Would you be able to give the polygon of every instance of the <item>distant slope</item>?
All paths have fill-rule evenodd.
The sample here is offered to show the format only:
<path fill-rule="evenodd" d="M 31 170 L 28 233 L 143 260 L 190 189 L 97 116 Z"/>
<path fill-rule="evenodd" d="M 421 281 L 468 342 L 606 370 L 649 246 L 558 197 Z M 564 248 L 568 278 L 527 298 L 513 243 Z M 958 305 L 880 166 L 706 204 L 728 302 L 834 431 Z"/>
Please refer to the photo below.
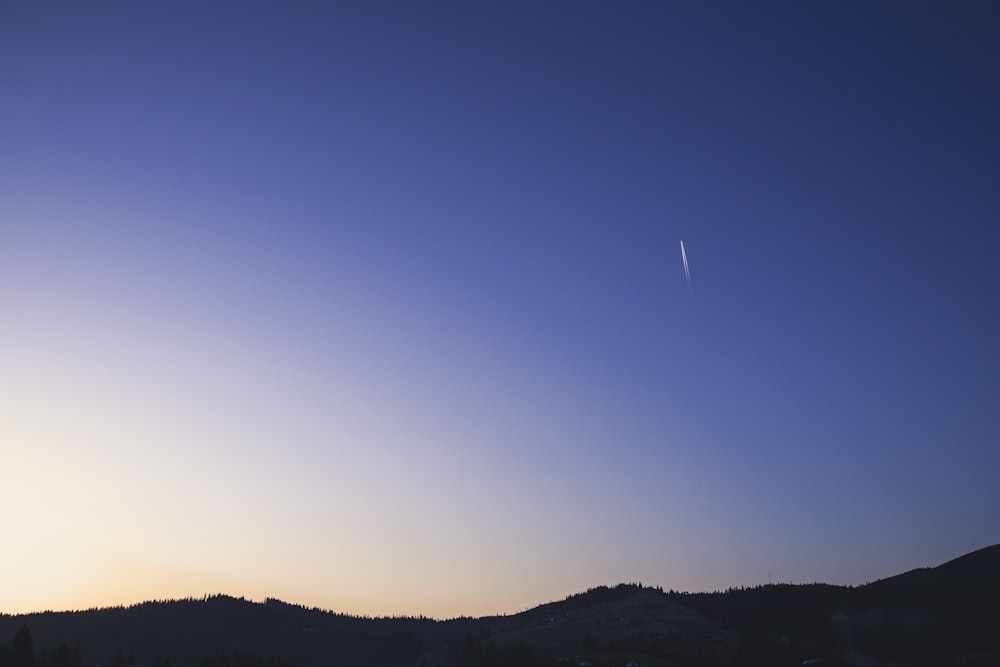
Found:
<path fill-rule="evenodd" d="M 712 664 L 727 664 L 736 652 L 739 640 L 734 633 L 688 606 L 680 603 L 658 589 L 623 584 L 613 588 L 601 587 L 509 617 L 501 617 L 490 627 L 492 639 L 499 645 L 530 645 L 534 654 L 548 659 L 585 661 L 594 664 L 623 665 L 632 660 L 647 665 L 687 664 L 707 661 Z"/>
<path fill-rule="evenodd" d="M 1000 544 L 980 549 L 956 558 L 936 567 L 920 568 L 874 582 L 869 585 L 927 584 L 970 585 L 993 587 L 1000 586 Z"/>
<path fill-rule="evenodd" d="M 772 585 L 728 590 L 724 593 L 677 595 L 677 599 L 741 633 L 747 645 L 755 644 L 757 653 L 770 651 L 768 638 L 781 637 L 828 658 L 861 653 L 902 665 L 1000 665 L 1000 546 L 991 546 L 960 557 L 936 567 L 918 569 L 858 587 L 821 585 Z"/>
<path fill-rule="evenodd" d="M 882 626 L 875 624 L 870 630 L 861 623 L 861 633 L 869 635 L 871 643 L 879 645 L 884 651 L 908 655 L 914 663 L 922 660 L 927 664 L 964 654 L 971 664 L 1000 665 L 1000 544 L 975 551 L 932 568 L 920 568 L 860 587 L 855 591 L 856 605 L 867 610 L 868 618 L 874 618 L 873 611 L 881 614 Z"/>

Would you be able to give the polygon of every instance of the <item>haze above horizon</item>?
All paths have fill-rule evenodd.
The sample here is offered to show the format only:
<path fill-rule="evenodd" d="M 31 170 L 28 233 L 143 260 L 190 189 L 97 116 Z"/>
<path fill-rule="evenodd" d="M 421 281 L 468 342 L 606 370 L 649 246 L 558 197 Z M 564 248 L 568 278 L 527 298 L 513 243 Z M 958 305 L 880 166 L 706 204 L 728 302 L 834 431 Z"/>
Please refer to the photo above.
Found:
<path fill-rule="evenodd" d="M 512 612 L 600 585 L 632 580 L 690 592 L 779 581 L 856 584 L 946 560 L 1000 540 L 1000 410 L 1000 262 L 1000 124 L 1000 11 L 989 3 L 501 3 L 5 3 L 0 8 L 0 440 L 2 447 L 0 594 L 6 612 L 94 607 L 222 592 L 368 615 L 468 616 Z M 690 291 L 677 244 L 682 238 L 695 285 Z"/>

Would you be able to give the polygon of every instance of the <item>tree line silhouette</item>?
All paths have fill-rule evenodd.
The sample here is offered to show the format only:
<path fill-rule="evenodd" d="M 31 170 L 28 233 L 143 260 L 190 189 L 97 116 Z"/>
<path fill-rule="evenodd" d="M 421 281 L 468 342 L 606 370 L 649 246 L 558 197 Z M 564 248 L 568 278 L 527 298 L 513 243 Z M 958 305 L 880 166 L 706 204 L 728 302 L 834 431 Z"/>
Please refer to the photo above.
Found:
<path fill-rule="evenodd" d="M 821 659 L 828 667 L 844 663 L 857 652 L 883 662 L 921 666 L 1000 667 L 1000 544 L 964 556 L 936 568 L 924 568 L 860 586 L 770 584 L 711 593 L 668 592 L 636 583 L 598 587 L 512 615 L 441 620 L 418 617 L 369 618 L 335 613 L 269 599 L 261 603 L 225 596 L 144 603 L 127 607 L 70 612 L 45 612 L 15 616 L 0 614 L 0 667 L 323 667 L 327 665 L 379 667 L 477 667 L 577 665 L 587 661 L 595 667 L 619 667 L 634 660 L 652 667 L 742 667 L 800 665 L 807 659 Z"/>

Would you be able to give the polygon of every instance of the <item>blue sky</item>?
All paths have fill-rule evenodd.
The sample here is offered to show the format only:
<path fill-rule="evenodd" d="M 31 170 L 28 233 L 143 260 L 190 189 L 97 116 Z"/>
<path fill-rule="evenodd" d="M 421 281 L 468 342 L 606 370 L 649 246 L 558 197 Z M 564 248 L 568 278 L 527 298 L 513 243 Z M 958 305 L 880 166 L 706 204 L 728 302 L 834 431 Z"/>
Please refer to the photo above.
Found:
<path fill-rule="evenodd" d="M 0 436 L 5 460 L 3 533 L 20 537 L 0 558 L 4 570 L 24 575 L 0 584 L 7 611 L 82 607 L 215 592 L 284 599 L 353 613 L 453 615 L 515 611 L 597 585 L 636 580 L 687 591 L 767 581 L 861 583 L 1000 542 L 998 382 L 1000 168 L 998 12 L 988 3 L 455 3 L 183 3 L 9 4 L 0 9 L 0 379 Z M 678 249 L 684 239 L 693 287 L 688 290 Z"/>

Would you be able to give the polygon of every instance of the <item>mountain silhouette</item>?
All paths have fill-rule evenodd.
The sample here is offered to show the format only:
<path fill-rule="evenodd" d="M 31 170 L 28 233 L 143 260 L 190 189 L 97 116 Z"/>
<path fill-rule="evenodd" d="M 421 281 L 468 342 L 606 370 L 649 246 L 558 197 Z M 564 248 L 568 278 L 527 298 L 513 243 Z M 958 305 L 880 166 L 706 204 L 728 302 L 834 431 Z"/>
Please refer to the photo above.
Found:
<path fill-rule="evenodd" d="M 868 667 L 949 665 L 971 667 L 1000 664 L 1000 549 L 999 545 L 978 550 L 933 568 L 921 568 L 856 587 L 776 584 L 708 593 L 680 593 L 634 584 L 602 586 L 516 614 L 443 620 L 419 617 L 373 618 L 346 615 L 270 599 L 260 602 L 222 595 L 193 599 L 150 602 L 124 607 L 0 616 L 0 667 L 317 667 L 324 665 L 387 667 L 506 665 L 647 665 L 652 667 L 828 664 Z"/>
<path fill-rule="evenodd" d="M 969 584 L 980 586 L 1000 586 L 1000 545 L 992 545 L 964 555 L 933 568 L 918 568 L 874 583 L 873 585 L 900 584 L 964 585 Z"/>

